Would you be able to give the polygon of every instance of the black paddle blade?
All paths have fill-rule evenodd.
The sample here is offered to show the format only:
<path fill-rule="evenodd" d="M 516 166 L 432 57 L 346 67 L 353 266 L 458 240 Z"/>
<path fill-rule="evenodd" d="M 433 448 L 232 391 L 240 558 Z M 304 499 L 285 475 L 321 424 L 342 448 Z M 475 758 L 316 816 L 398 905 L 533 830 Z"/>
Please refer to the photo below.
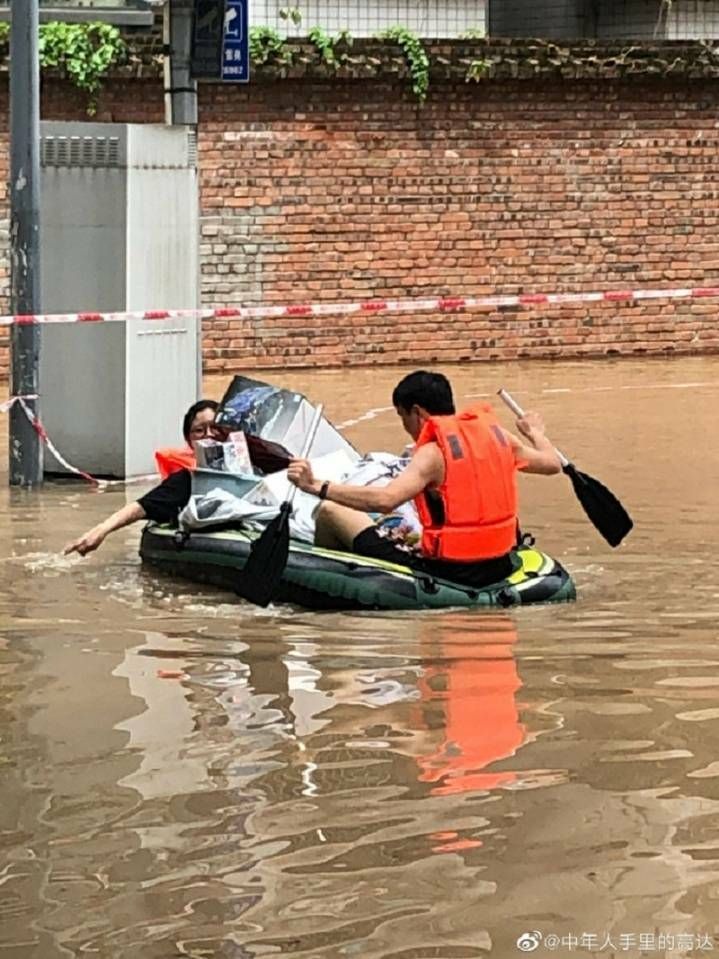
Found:
<path fill-rule="evenodd" d="M 254 542 L 236 587 L 236 591 L 239 596 L 256 605 L 266 607 L 277 593 L 289 557 L 289 525 L 291 505 L 288 501 L 281 505 L 279 514 L 268 525 L 262 533 Z"/>
<path fill-rule="evenodd" d="M 633 527 L 633 522 L 623 506 L 612 492 L 596 479 L 579 471 L 570 463 L 563 467 L 563 472 L 570 478 L 576 495 L 590 521 L 612 547 L 617 547 Z"/>

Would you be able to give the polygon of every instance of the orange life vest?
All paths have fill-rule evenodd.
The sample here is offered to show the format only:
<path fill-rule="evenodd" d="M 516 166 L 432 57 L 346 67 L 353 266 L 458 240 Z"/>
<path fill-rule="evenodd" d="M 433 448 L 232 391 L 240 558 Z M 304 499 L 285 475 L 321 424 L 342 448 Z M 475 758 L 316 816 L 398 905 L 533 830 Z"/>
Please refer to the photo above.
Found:
<path fill-rule="evenodd" d="M 445 460 L 445 479 L 441 486 L 421 492 L 415 500 L 423 530 L 421 549 L 424 556 L 451 561 L 478 561 L 502 556 L 511 550 L 516 543 L 518 506 L 514 452 L 489 404 L 482 404 L 455 415 L 430 417 L 425 423 L 416 444 L 417 449 L 428 442 L 436 442 Z M 444 518 L 438 516 L 437 505 Z M 432 505 L 431 498 L 440 501 Z"/>
<path fill-rule="evenodd" d="M 156 450 L 154 455 L 160 476 L 163 481 L 173 473 L 177 472 L 182 469 L 188 469 L 193 470 L 196 466 L 196 460 L 194 450 L 188 446 L 180 448 L 164 448 Z"/>

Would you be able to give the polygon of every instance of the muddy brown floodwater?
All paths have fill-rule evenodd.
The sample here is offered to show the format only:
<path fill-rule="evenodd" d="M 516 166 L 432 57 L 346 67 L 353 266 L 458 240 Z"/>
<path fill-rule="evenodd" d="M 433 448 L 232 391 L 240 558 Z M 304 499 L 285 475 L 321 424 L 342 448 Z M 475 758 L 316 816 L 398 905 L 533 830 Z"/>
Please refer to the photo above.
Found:
<path fill-rule="evenodd" d="M 636 530 L 617 552 L 606 546 L 585 518 L 565 477 L 521 479 L 523 525 L 575 575 L 577 603 L 500 612 L 317 614 L 287 607 L 257 610 L 211 590 L 171 581 L 141 568 L 137 554 L 139 528 L 122 531 L 86 560 L 58 558 L 62 544 L 138 493 L 137 487 L 111 487 L 101 493 L 79 484 L 48 484 L 38 493 L 0 488 L 0 955 L 5 959 L 228 957 L 290 956 L 299 959 L 463 959 L 524 954 L 701 956 L 719 946 L 719 686 L 717 524 L 719 513 L 719 358 L 460 367 L 450 370 L 460 401 L 507 386 L 525 406 L 541 410 L 556 443 L 617 493 L 635 518 Z M 398 371 L 376 370 L 278 374 L 275 379 L 309 393 L 360 448 L 398 450 L 405 442 L 388 397 Z M 207 392 L 219 397 L 226 381 L 211 379 Z"/>

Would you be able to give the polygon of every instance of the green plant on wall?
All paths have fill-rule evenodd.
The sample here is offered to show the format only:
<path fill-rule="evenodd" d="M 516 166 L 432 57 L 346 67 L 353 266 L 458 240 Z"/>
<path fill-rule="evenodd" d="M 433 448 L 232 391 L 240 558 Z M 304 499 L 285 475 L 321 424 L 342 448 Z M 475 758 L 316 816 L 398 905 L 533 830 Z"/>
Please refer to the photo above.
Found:
<path fill-rule="evenodd" d="M 473 82 L 478 82 L 488 74 L 490 68 L 490 64 L 487 60 L 475 59 L 470 64 L 467 70 L 465 78 L 466 82 L 475 81 Z"/>
<path fill-rule="evenodd" d="M 332 36 L 319 27 L 312 27 L 308 33 L 308 39 L 317 49 L 320 55 L 321 60 L 326 64 L 332 66 L 336 65 L 336 60 L 334 48 L 334 42 Z"/>
<path fill-rule="evenodd" d="M 336 69 L 346 58 L 344 54 L 338 51 L 339 46 L 350 47 L 353 41 L 349 32 L 343 29 L 335 38 L 319 27 L 313 27 L 308 34 L 308 39 L 316 48 L 323 63 Z"/>
<path fill-rule="evenodd" d="M 296 6 L 281 7 L 278 12 L 281 19 L 286 20 L 290 20 L 293 24 L 298 25 L 302 22 L 302 14 L 300 8 Z"/>
<path fill-rule="evenodd" d="M 42 67 L 60 69 L 74 85 L 88 95 L 87 112 L 92 115 L 96 112 L 97 98 L 103 80 L 111 66 L 125 60 L 127 53 L 127 47 L 117 28 L 105 23 L 89 23 L 71 24 L 60 22 L 50 22 L 40 26 L 39 47 L 40 63 Z"/>
<path fill-rule="evenodd" d="M 406 28 L 401 26 L 394 26 L 380 34 L 380 39 L 392 41 L 400 46 L 409 65 L 412 89 L 419 102 L 423 103 L 426 99 L 429 83 L 429 59 L 423 44 L 417 36 Z"/>
<path fill-rule="evenodd" d="M 38 46 L 40 65 L 44 69 L 60 69 L 71 82 L 88 96 L 87 111 L 91 116 L 96 111 L 97 99 L 103 80 L 111 66 L 125 60 L 127 55 L 127 47 L 117 28 L 112 25 L 98 22 L 73 24 L 61 22 L 49 22 L 40 26 Z M 9 41 L 9 25 L 3 22 L 0 26 L 0 44 Z"/>
<path fill-rule="evenodd" d="M 88 95 L 87 112 L 95 113 L 98 93 L 111 67 L 128 59 L 128 47 L 117 28 L 103 23 L 70 24 L 59 22 L 51 22 L 40 26 L 39 51 L 41 68 L 59 70 L 76 86 Z M 281 68 L 310 63 L 295 40 L 291 41 L 276 29 L 268 26 L 254 26 L 249 31 L 250 58 L 253 64 L 259 67 Z M 394 26 L 377 35 L 377 39 L 400 46 L 408 66 L 412 91 L 420 104 L 426 101 L 430 78 L 430 61 L 422 41 L 406 27 Z M 364 63 L 369 67 L 378 65 L 377 59 L 350 56 L 353 39 L 347 30 L 341 31 L 334 37 L 320 27 L 312 27 L 305 38 L 315 49 L 321 65 L 332 72 L 348 64 Z M 478 81 L 488 74 L 491 63 L 482 59 L 474 59 L 464 73 L 466 81 Z M 279 10 L 280 18 L 298 25 L 303 17 L 298 6 L 288 6 Z M 0 22 L 0 47 L 7 47 L 10 25 Z M 474 30 L 467 34 L 473 39 L 482 31 Z M 280 75 L 286 75 L 286 70 L 280 69 Z"/>
<path fill-rule="evenodd" d="M 286 42 L 286 38 L 282 37 L 278 31 L 273 28 L 264 26 L 250 27 L 249 34 L 249 48 L 251 62 L 257 65 L 276 63 L 284 65 L 291 65 L 293 58 L 293 54 Z"/>

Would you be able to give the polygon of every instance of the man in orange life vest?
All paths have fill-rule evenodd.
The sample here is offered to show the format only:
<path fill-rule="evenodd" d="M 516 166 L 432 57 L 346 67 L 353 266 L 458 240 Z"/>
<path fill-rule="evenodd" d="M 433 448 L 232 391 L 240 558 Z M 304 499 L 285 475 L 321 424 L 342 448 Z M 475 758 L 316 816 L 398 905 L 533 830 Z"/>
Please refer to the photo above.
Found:
<path fill-rule="evenodd" d="M 317 514 L 315 543 L 330 548 L 348 549 L 361 555 L 396 563 L 477 589 L 502 580 L 514 570 L 510 553 L 516 543 L 518 523 L 516 470 L 548 475 L 561 472 L 561 464 L 537 414 L 528 412 L 516 422 L 524 441 L 501 427 L 489 404 L 478 405 L 456 414 L 450 383 L 442 374 L 419 371 L 407 375 L 394 389 L 392 401 L 404 427 L 415 442 L 415 452 L 406 470 L 383 488 L 354 486 L 315 479 L 308 460 L 293 459 L 287 474 L 297 487 L 324 500 Z M 387 514 L 409 499 L 415 500 L 423 530 L 419 551 L 413 551 L 380 533 L 367 512 Z"/>
<path fill-rule="evenodd" d="M 195 465 L 195 456 L 192 443 L 203 438 L 222 439 L 224 434 L 214 423 L 219 404 L 212 400 L 200 400 L 191 406 L 184 416 L 182 430 L 187 445 L 183 448 L 158 450 L 155 455 L 162 482 L 139 499 L 121 508 L 77 539 L 67 544 L 62 552 L 66 555 L 75 552 L 83 556 L 99 547 L 108 534 L 141 520 L 148 519 L 158 522 L 173 522 L 182 508 L 187 504 L 191 494 L 191 478 L 190 471 Z"/>

